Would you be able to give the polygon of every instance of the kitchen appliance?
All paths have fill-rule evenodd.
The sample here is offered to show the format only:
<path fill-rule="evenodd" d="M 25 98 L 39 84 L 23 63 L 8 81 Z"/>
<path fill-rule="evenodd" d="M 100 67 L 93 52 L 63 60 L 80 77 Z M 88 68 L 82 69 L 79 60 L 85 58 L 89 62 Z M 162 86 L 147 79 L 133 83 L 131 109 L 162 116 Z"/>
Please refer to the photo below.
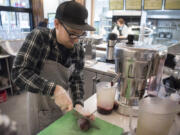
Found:
<path fill-rule="evenodd" d="M 162 38 L 172 39 L 173 36 L 171 32 L 159 32 L 159 37 Z"/>
<path fill-rule="evenodd" d="M 117 40 L 117 34 L 113 33 L 109 33 L 108 35 L 107 42 L 108 42 L 106 52 L 106 61 L 114 61 L 114 48 L 116 44 Z"/>
<path fill-rule="evenodd" d="M 160 38 L 165 38 L 166 36 L 165 32 L 160 32 L 159 35 Z"/>
<path fill-rule="evenodd" d="M 95 59 L 96 57 L 96 45 L 98 45 L 102 43 L 103 39 L 104 38 L 97 36 L 99 35 L 90 35 L 92 36 L 88 36 L 80 40 L 80 43 L 84 46 L 85 50 L 85 58 L 88 59 Z"/>
<path fill-rule="evenodd" d="M 153 30 L 151 28 L 145 27 L 134 25 L 133 25 L 128 28 L 128 32 L 129 34 L 127 35 L 133 35 L 134 36 L 134 40 L 137 41 L 139 40 L 139 36 L 141 36 L 141 33 L 139 32 L 143 31 L 144 35 L 143 33 L 144 37 L 145 37 L 149 36 L 153 34 Z"/>
<path fill-rule="evenodd" d="M 118 110 L 121 114 L 137 116 L 138 114 L 138 106 L 139 100 L 143 98 L 145 94 L 154 94 L 156 95 L 160 87 L 164 64 L 167 52 L 167 47 L 162 45 L 154 45 L 138 44 L 138 42 L 133 42 L 133 44 L 129 44 L 129 40 L 127 45 L 127 43 L 120 43 L 116 44 L 115 49 L 115 69 L 116 73 L 120 73 L 121 75 L 120 79 L 119 80 L 119 89 L 120 95 L 119 102 L 120 106 Z"/>
<path fill-rule="evenodd" d="M 172 39 L 173 36 L 171 32 L 166 32 L 165 34 L 165 38 Z"/>

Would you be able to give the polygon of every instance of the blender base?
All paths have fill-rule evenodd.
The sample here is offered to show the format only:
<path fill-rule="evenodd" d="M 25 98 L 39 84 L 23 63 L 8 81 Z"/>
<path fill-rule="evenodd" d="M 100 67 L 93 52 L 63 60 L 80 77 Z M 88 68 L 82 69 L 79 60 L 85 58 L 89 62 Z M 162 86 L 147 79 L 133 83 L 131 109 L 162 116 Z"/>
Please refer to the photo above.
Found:
<path fill-rule="evenodd" d="M 130 106 L 123 104 L 119 102 L 119 106 L 117 112 L 121 114 L 126 116 L 130 116 L 137 117 L 138 115 L 139 110 L 139 106 Z"/>

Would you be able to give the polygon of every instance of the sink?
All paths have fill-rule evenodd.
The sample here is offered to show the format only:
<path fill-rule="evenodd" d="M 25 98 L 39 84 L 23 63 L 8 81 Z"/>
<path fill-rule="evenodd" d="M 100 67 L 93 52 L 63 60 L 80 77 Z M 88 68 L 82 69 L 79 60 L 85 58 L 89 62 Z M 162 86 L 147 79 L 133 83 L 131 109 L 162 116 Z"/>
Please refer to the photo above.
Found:
<path fill-rule="evenodd" d="M 180 42 L 175 44 L 174 44 L 169 47 L 168 48 L 168 53 L 170 53 L 176 55 L 180 55 Z"/>

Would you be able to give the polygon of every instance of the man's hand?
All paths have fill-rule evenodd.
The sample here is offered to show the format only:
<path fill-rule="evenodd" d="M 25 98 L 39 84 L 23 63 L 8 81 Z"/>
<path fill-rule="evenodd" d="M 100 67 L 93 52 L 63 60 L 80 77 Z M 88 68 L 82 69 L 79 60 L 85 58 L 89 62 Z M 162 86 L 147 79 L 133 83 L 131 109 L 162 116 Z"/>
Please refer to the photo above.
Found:
<path fill-rule="evenodd" d="M 54 92 L 54 96 L 56 105 L 58 105 L 61 109 L 63 111 L 67 112 L 73 109 L 73 106 L 72 101 L 68 94 L 64 88 L 58 85 L 57 85 Z"/>
<path fill-rule="evenodd" d="M 88 109 L 83 108 L 83 106 L 79 104 L 76 104 L 75 106 L 75 110 L 83 116 L 87 117 L 92 120 L 94 120 L 94 115 L 87 110 Z"/>

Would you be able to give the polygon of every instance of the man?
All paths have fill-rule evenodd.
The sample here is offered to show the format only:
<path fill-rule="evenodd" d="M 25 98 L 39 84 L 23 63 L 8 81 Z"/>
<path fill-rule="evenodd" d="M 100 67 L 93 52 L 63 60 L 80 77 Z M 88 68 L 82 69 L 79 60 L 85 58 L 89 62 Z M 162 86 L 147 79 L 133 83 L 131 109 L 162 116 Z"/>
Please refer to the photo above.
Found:
<path fill-rule="evenodd" d="M 117 34 L 119 38 L 127 38 L 128 34 L 128 27 L 127 27 L 123 18 L 119 18 L 117 21 L 117 23 L 115 27 L 113 28 L 112 32 Z"/>
<path fill-rule="evenodd" d="M 59 5 L 56 11 L 55 22 L 54 20 L 55 29 L 51 30 L 44 28 L 38 28 L 33 30 L 27 37 L 15 60 L 12 71 L 12 76 L 14 83 L 22 89 L 28 90 L 29 120 L 29 129 L 30 135 L 34 135 L 46 127 L 51 123 L 57 119 L 62 115 L 62 111 L 66 112 L 72 110 L 73 107 L 83 115 L 87 116 L 90 115 L 83 107 L 83 97 L 84 93 L 83 86 L 83 79 L 82 72 L 84 65 L 84 60 L 83 62 L 84 55 L 83 46 L 77 44 L 79 38 L 85 35 L 85 31 L 92 31 L 96 30 L 85 22 L 88 16 L 87 9 L 79 3 L 72 1 L 68 1 Z M 72 101 L 68 93 L 69 88 L 71 91 Z"/>
<path fill-rule="evenodd" d="M 48 23 L 48 19 L 46 17 L 43 21 L 39 22 L 38 26 L 41 27 L 47 27 Z"/>

